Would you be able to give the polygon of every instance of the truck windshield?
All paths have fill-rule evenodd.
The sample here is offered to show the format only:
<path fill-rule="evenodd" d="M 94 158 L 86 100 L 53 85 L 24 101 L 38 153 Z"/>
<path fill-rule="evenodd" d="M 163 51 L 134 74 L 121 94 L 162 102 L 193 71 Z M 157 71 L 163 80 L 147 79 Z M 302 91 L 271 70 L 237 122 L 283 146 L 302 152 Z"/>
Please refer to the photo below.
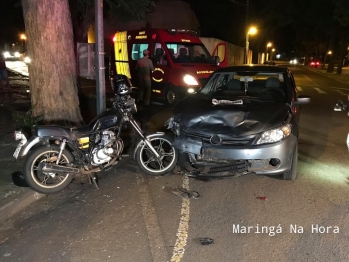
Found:
<path fill-rule="evenodd" d="M 184 43 L 180 43 L 176 42 L 178 43 L 166 43 L 167 48 L 169 52 L 171 58 L 174 63 L 196 63 L 211 64 L 215 64 L 215 63 L 213 59 L 203 44 Z"/>

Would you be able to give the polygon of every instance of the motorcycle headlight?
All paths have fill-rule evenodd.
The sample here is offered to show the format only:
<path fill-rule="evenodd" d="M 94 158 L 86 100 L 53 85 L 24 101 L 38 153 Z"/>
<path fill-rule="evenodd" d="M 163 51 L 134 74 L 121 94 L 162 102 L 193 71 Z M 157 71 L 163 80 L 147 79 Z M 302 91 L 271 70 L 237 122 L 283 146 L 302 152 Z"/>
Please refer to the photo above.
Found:
<path fill-rule="evenodd" d="M 279 142 L 287 137 L 291 134 L 292 126 L 291 124 L 287 124 L 279 128 L 266 131 L 262 133 L 260 137 L 256 143 L 258 145 L 262 144 Z"/>
<path fill-rule="evenodd" d="M 198 81 L 192 76 L 187 74 L 183 76 L 183 81 L 188 85 L 199 85 Z"/>

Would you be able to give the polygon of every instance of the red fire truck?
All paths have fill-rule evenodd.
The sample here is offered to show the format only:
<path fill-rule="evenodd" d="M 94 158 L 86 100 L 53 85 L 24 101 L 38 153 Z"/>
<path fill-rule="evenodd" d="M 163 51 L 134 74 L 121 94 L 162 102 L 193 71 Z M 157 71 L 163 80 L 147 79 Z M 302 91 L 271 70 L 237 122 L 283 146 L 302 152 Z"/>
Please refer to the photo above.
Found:
<path fill-rule="evenodd" d="M 195 31 L 187 30 L 178 30 L 156 29 L 147 29 L 118 32 L 114 35 L 110 67 L 110 77 L 117 73 L 127 75 L 131 80 L 133 86 L 138 87 L 138 81 L 136 71 L 136 63 L 139 58 L 143 57 L 143 50 L 148 49 L 155 68 L 151 75 L 152 79 L 152 100 L 161 100 L 171 105 L 175 104 L 182 98 L 197 91 L 212 72 L 218 69 L 218 57 L 213 58 L 201 41 Z"/>

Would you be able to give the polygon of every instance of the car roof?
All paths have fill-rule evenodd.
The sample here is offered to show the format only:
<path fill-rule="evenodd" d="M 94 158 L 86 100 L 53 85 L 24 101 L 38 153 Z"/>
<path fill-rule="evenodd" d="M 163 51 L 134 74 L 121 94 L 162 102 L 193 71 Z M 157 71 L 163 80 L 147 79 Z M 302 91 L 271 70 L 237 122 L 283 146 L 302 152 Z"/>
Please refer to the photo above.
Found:
<path fill-rule="evenodd" d="M 261 65 L 240 65 L 238 66 L 231 66 L 223 68 L 221 68 L 215 71 L 215 73 L 220 72 L 230 72 L 234 71 L 245 72 L 266 72 L 285 73 L 289 71 L 290 70 L 286 67 L 279 66 Z"/>

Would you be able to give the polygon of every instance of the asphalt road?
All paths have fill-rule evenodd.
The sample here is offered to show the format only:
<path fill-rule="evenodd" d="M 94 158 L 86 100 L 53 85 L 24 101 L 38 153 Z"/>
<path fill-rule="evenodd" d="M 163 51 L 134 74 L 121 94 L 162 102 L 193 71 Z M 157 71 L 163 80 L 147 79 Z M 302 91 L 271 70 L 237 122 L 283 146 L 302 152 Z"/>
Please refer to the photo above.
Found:
<path fill-rule="evenodd" d="M 312 103 L 301 108 L 298 179 L 292 182 L 282 180 L 277 177 L 259 177 L 251 175 L 242 177 L 208 181 L 202 181 L 177 175 L 156 178 L 143 176 L 130 158 L 125 160 L 113 170 L 101 176 L 99 190 L 79 179 L 63 192 L 40 200 L 19 216 L 0 226 L 0 261 L 131 261 L 222 262 L 235 261 L 240 262 L 267 261 L 289 262 L 300 261 L 349 261 L 349 236 L 348 161 L 349 153 L 346 147 L 346 136 L 349 130 L 348 117 L 345 112 L 333 112 L 335 100 L 347 98 L 349 86 L 300 67 L 293 67 L 293 71 L 300 94 L 312 95 Z M 158 113 L 147 122 L 151 129 L 161 129 L 163 123 L 171 114 L 170 110 L 163 110 L 154 105 L 150 110 Z M 169 192 L 180 185 L 199 192 L 199 199 L 184 199 Z M 211 238 L 213 243 L 205 246 L 200 243 L 200 238 Z M 249 228 L 249 233 L 243 233 L 244 227 Z"/>

